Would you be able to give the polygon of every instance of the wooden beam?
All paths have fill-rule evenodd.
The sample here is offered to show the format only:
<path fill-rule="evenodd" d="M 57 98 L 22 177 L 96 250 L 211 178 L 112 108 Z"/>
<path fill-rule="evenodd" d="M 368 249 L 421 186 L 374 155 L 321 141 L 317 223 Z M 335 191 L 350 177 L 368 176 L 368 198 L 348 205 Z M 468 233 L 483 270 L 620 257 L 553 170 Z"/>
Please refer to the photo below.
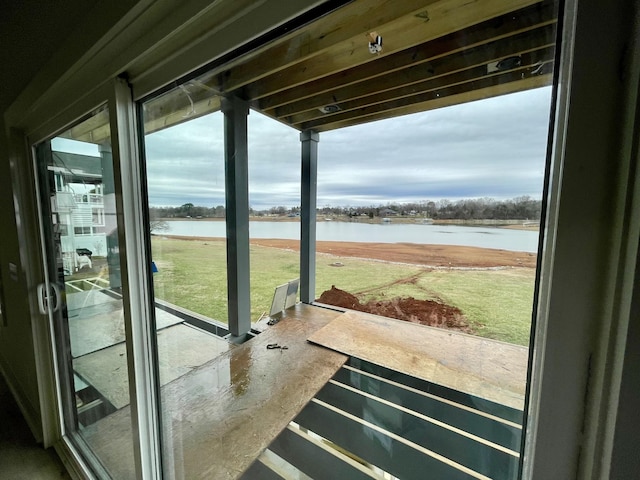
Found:
<path fill-rule="evenodd" d="M 144 134 L 149 134 L 189 121 L 220 110 L 221 99 L 217 96 L 194 102 L 193 105 L 185 106 L 155 118 L 152 115 L 148 121 L 145 113 L 144 130 Z"/>
<path fill-rule="evenodd" d="M 226 91 L 230 91 L 291 66 L 293 64 L 307 60 L 334 48 L 336 44 L 351 41 L 355 35 L 362 42 L 366 37 L 367 33 L 390 25 L 400 17 L 416 14 L 423 11 L 438 0 L 359 0 L 348 4 L 336 11 L 291 34 L 283 39 L 254 54 L 244 58 L 242 63 L 221 73 L 218 78 L 218 85 Z"/>
<path fill-rule="evenodd" d="M 192 80 L 144 104 L 144 124 L 145 134 L 147 134 L 185 122 L 219 110 L 221 101 L 217 91 L 199 80 Z"/>
<path fill-rule="evenodd" d="M 191 88 L 190 90 L 175 90 L 152 101 L 145 105 L 144 120 L 144 133 L 148 134 L 198 118 L 210 113 L 220 110 L 220 98 L 206 88 L 198 89 Z M 110 138 L 111 134 L 108 111 L 104 110 L 87 121 L 63 133 L 59 136 L 85 142 L 99 144 Z"/>
<path fill-rule="evenodd" d="M 395 101 L 401 105 L 404 99 L 431 92 L 436 94 L 454 87 L 465 88 L 464 85 L 479 81 L 480 79 L 503 74 L 503 72 L 486 75 L 486 66 L 479 66 L 463 71 L 457 72 L 451 75 L 396 89 L 352 101 L 345 104 L 344 112 L 355 111 L 381 104 L 388 105 Z M 511 72 L 519 72 L 524 77 L 543 63 L 553 63 L 553 56 L 549 55 L 543 62 L 527 62 Z M 291 124 L 297 128 L 304 124 L 309 124 L 314 122 L 331 123 L 337 114 L 320 114 L 308 120 Z"/>
<path fill-rule="evenodd" d="M 522 54 L 545 47 L 553 45 L 555 37 L 555 24 L 509 37 L 493 42 L 415 65 L 408 64 L 407 68 L 376 77 L 375 80 L 366 80 L 343 87 L 334 89 L 304 100 L 292 103 L 268 112 L 279 118 L 289 118 L 297 114 L 307 111 L 316 110 L 324 105 L 337 104 L 344 110 L 343 102 L 378 93 L 391 89 L 432 79 L 476 66 L 483 65 L 508 57 Z"/>
<path fill-rule="evenodd" d="M 71 139 L 88 142 L 91 142 L 91 132 L 104 126 L 109 124 L 109 112 L 107 108 L 104 109 L 95 114 L 73 127 L 58 135 L 61 138 Z"/>
<path fill-rule="evenodd" d="M 454 53 L 545 25 L 555 23 L 555 8 L 552 3 L 545 3 L 500 16 L 460 31 L 455 32 L 406 50 L 379 58 L 373 62 L 326 76 L 266 97 L 255 102 L 258 108 L 267 112 L 279 106 L 285 109 L 278 113 L 282 116 L 296 112 L 288 112 L 283 106 L 322 94 L 355 83 L 404 69 L 407 65 L 423 63 Z M 335 103 L 333 100 L 323 104 Z"/>
<path fill-rule="evenodd" d="M 502 0 L 487 0 L 481 5 L 465 4 L 465 0 L 358 0 L 306 26 L 277 43 L 237 61 L 236 66 L 221 74 L 212 71 L 205 84 L 186 86 L 188 95 L 165 95 L 149 103 L 145 112 L 145 133 L 150 133 L 197 118 L 220 109 L 219 81 L 227 88 L 239 88 L 245 98 L 253 99 L 252 106 L 281 121 L 303 128 L 307 125 L 326 125 L 345 121 L 347 112 L 362 110 L 368 112 L 375 105 L 385 104 L 395 99 L 416 98 L 416 94 L 470 82 L 481 70 L 470 68 L 495 59 L 527 52 L 524 38 L 539 33 L 540 39 L 530 41 L 538 46 L 551 44 L 555 27 L 555 5 L 549 1 L 518 0 L 515 4 Z M 94 143 L 102 143 L 111 136 L 106 109 L 86 122 L 65 132 L 59 136 Z M 378 58 L 368 53 L 366 33 L 374 29 L 383 35 L 384 51 Z M 320 112 L 318 107 L 338 103 L 342 109 L 336 115 L 327 115 Z M 402 100 L 397 108 L 407 107 Z M 437 37 L 420 45 L 415 43 Z"/>
<path fill-rule="evenodd" d="M 333 113 L 323 113 L 318 107 L 300 114 L 283 118 L 287 123 L 293 125 L 301 124 L 319 118 L 323 118 L 379 103 L 387 102 L 429 91 L 442 89 L 455 85 L 480 79 L 490 75 L 496 75 L 504 72 L 488 73 L 488 60 L 476 63 L 472 62 L 469 68 L 451 68 L 450 70 L 434 65 L 434 72 L 444 72 L 425 79 L 417 76 L 413 69 L 406 72 L 406 83 L 396 82 L 397 88 L 386 87 L 385 82 L 371 82 L 375 84 L 382 83 L 381 89 L 373 89 L 365 84 L 359 92 L 365 93 L 355 98 L 338 103 L 340 111 Z M 510 56 L 520 56 L 521 65 L 516 69 L 525 73 L 536 68 L 539 64 L 552 62 L 554 57 L 554 46 L 547 46 L 532 52 L 521 52 L 515 51 Z M 464 66 L 465 56 L 461 56 L 449 65 L 459 67 Z M 500 56 L 494 59 L 499 60 Z"/>
<path fill-rule="evenodd" d="M 552 84 L 552 74 L 546 74 L 538 76 L 531 76 L 524 79 L 514 79 L 510 82 L 500 83 L 499 77 L 491 77 L 483 81 L 478 81 L 464 89 L 459 86 L 453 87 L 447 92 L 431 92 L 424 94 L 420 98 L 408 99 L 402 104 L 397 103 L 388 110 L 379 105 L 364 109 L 357 115 L 353 115 L 340 119 L 333 117 L 332 121 L 312 127 L 317 131 L 321 132 L 384 119 L 406 115 L 455 105 L 546 86 Z M 515 73 L 508 73 L 507 75 L 513 77 Z M 305 124 L 304 128 L 308 128 Z"/>
<path fill-rule="evenodd" d="M 367 32 L 362 32 L 347 41 L 341 42 L 329 51 L 279 71 L 247 86 L 243 90 L 243 97 L 255 100 L 343 70 L 352 68 L 418 45 L 428 40 L 437 38 L 535 3 L 530 0 L 507 1 L 503 0 L 486 0 L 482 2 L 470 2 L 466 0 L 442 0 L 430 5 L 427 9 L 428 20 L 415 16 L 406 16 L 400 18 L 386 29 L 382 27 L 376 31 L 383 37 L 384 49 L 380 56 L 370 54 L 368 46 Z"/>

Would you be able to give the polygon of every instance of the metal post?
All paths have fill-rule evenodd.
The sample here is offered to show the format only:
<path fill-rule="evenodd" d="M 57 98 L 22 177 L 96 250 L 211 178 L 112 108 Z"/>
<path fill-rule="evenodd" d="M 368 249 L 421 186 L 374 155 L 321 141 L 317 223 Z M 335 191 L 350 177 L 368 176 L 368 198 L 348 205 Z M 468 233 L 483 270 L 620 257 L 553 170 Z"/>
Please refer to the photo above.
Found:
<path fill-rule="evenodd" d="M 300 262 L 300 298 L 303 303 L 312 303 L 315 299 L 315 282 L 316 266 L 315 262 L 316 248 L 316 215 L 317 193 L 317 155 L 319 135 L 315 130 L 307 130 L 300 133 L 301 149 L 301 229 Z"/>
<path fill-rule="evenodd" d="M 231 335 L 241 342 L 251 327 L 250 303 L 249 222 L 248 173 L 247 120 L 249 109 L 248 102 L 233 97 L 222 99 L 221 108 L 224 115 L 226 207 L 228 308 L 229 315 L 228 322 Z"/>

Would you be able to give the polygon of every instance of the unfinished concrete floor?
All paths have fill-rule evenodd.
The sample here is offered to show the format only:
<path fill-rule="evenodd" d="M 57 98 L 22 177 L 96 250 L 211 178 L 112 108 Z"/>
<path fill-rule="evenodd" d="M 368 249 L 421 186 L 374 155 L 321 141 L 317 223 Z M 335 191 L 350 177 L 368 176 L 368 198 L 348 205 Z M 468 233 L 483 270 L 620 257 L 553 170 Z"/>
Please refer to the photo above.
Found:
<path fill-rule="evenodd" d="M 34 480 L 67 479 L 71 478 L 66 471 L 62 463 L 53 449 L 45 450 L 36 442 L 13 397 L 2 375 L 0 373 L 0 478 L 15 480 Z"/>

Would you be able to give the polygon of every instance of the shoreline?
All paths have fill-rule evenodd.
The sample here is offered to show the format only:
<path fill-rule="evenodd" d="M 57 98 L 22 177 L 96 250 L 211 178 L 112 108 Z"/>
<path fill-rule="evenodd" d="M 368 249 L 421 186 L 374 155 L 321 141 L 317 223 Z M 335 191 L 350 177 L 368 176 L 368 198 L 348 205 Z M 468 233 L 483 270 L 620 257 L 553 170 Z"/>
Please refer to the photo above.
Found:
<path fill-rule="evenodd" d="M 492 220 L 433 220 L 428 224 L 446 226 L 444 225 L 470 227 L 501 228 L 514 230 L 539 231 L 539 223 L 519 220 L 506 220 L 502 221 Z M 383 223 L 382 218 L 355 218 L 324 216 L 319 215 L 315 223 L 334 222 L 372 224 L 379 224 Z M 281 217 L 253 216 L 248 219 L 252 222 L 291 222 L 300 223 L 300 217 Z M 181 221 L 208 222 L 225 222 L 225 217 L 208 217 L 204 218 L 163 218 L 159 220 L 166 222 Z M 422 220 L 418 217 L 392 217 L 389 223 L 394 224 L 423 224 Z"/>
<path fill-rule="evenodd" d="M 351 257 L 363 259 L 372 259 L 388 262 L 423 266 L 427 267 L 472 268 L 486 268 L 507 267 L 536 268 L 537 257 L 535 253 L 476 247 L 429 244 L 399 243 L 382 243 L 327 241 L 316 241 L 316 252 L 341 257 Z M 254 246 L 287 250 L 299 252 L 300 248 L 299 240 L 279 239 L 251 239 L 250 244 Z M 154 235 L 154 237 L 187 241 L 217 241 L 224 242 L 226 238 L 216 237 L 192 237 L 165 235 Z"/>

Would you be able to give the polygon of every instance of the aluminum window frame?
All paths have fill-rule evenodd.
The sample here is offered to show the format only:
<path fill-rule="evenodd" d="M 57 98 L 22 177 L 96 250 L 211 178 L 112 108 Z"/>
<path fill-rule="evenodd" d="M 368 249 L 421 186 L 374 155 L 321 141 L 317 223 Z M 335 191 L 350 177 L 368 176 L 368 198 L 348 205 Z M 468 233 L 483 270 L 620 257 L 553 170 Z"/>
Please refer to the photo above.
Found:
<path fill-rule="evenodd" d="M 124 319 L 132 417 L 132 433 L 134 445 L 134 464 L 139 478 L 161 478 L 161 460 L 158 431 L 159 419 L 156 400 L 158 380 L 155 375 L 155 357 L 152 346 L 155 341 L 153 318 L 150 314 L 148 295 L 149 289 L 143 286 L 149 284 L 151 273 L 141 249 L 144 239 L 140 190 L 137 186 L 139 182 L 139 164 L 136 113 L 130 87 L 123 79 L 117 78 L 94 91 L 74 108 L 66 111 L 40 129 L 35 130 L 26 138 L 29 145 L 35 145 L 54 137 L 88 115 L 98 105 L 105 104 L 109 107 L 117 207 L 122 214 L 117 219 L 122 270 Z M 43 330 L 35 340 L 38 352 L 49 351 L 50 355 L 39 355 L 39 361 L 43 366 L 38 372 L 39 387 L 42 391 L 55 389 L 56 399 L 44 399 L 54 405 L 43 411 L 43 426 L 46 430 L 45 436 L 76 475 L 92 478 L 106 474 L 90 452 L 67 436 L 62 418 L 61 387 L 57 372 L 56 346 L 54 341 L 52 319 L 49 314 L 47 323 L 38 322 L 38 330 Z M 46 262 L 45 239 L 40 233 L 38 240 L 42 246 L 42 255 Z M 31 154 L 34 173 L 36 157 L 34 147 Z M 43 232 L 41 213 L 38 220 L 39 231 Z M 80 452 L 88 457 L 91 465 L 86 464 Z M 35 192 L 38 191 L 37 179 L 34 174 Z M 47 281 L 48 275 L 45 267 L 43 281 Z M 137 276 L 134 272 L 144 272 L 144 276 Z"/>

